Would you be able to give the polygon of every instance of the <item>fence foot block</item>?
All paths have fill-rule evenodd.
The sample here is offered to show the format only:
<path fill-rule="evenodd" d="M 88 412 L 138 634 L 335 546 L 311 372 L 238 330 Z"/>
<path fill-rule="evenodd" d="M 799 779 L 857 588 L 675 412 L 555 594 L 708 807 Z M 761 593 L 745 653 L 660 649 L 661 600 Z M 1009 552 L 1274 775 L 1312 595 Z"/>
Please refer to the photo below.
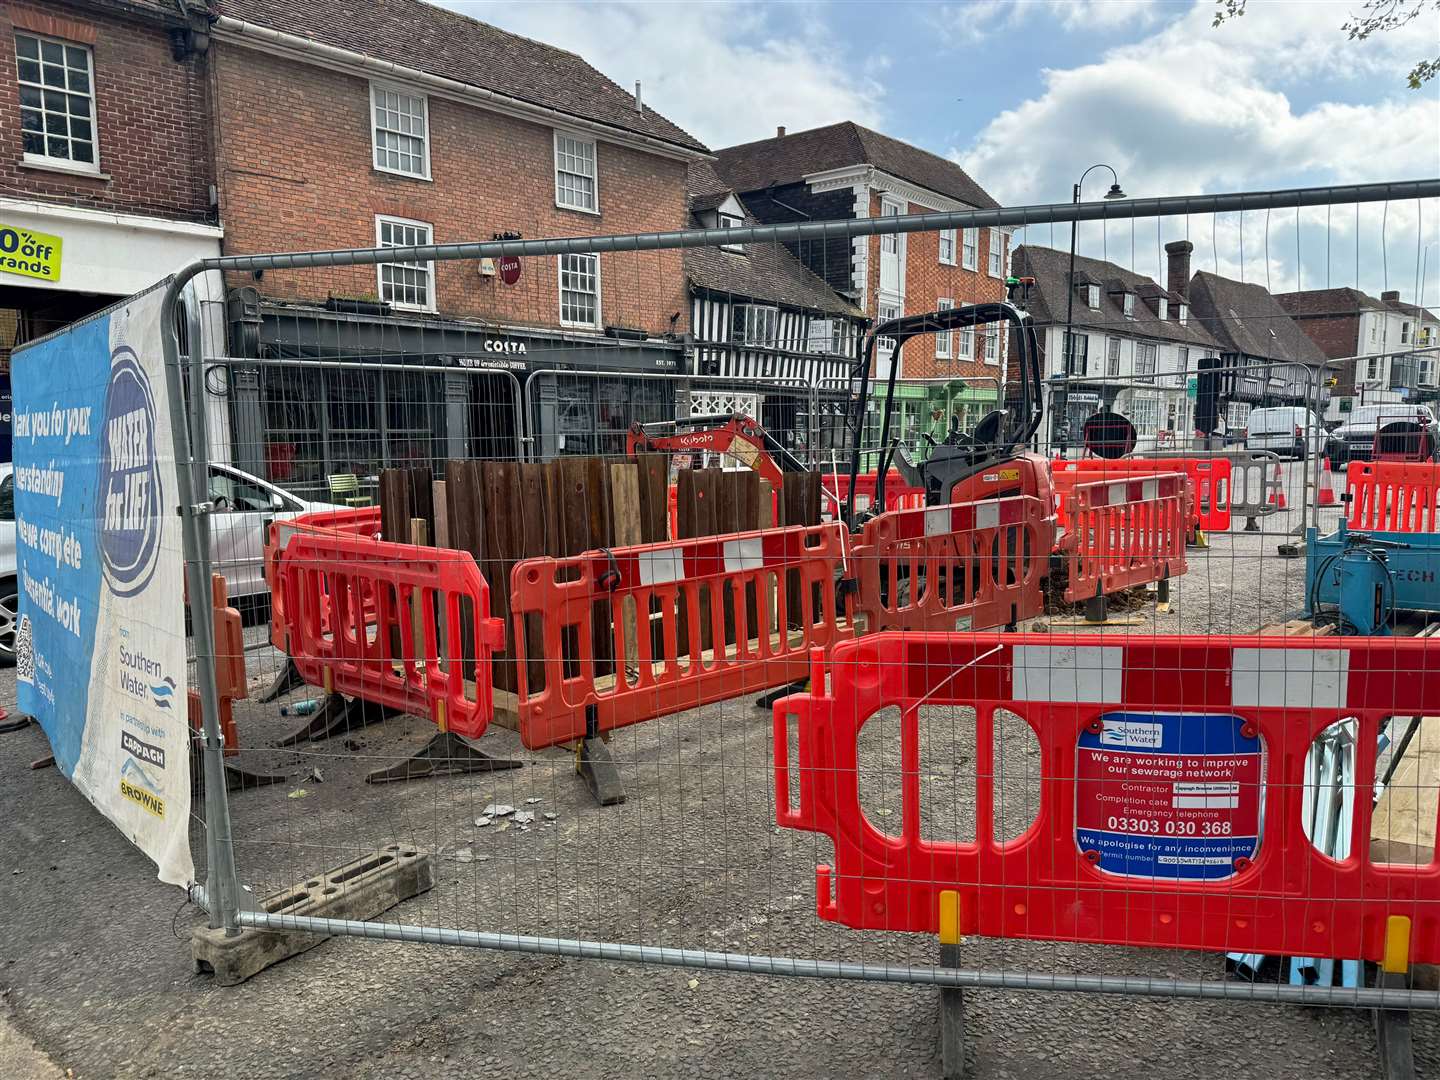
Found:
<path fill-rule="evenodd" d="M 331 693 L 310 719 L 302 726 L 276 743 L 275 747 L 288 747 L 321 740 L 380 722 L 399 714 L 398 710 L 355 698 L 348 699 L 339 694 Z"/>
<path fill-rule="evenodd" d="M 305 684 L 304 680 L 294 663 L 293 659 L 287 655 L 285 667 L 278 673 L 267 688 L 258 695 L 255 700 L 260 703 L 270 703 Z"/>
<path fill-rule="evenodd" d="M 1381 1065 L 1381 1076 L 1386 1080 L 1415 1080 L 1416 1074 L 1411 1034 L 1411 1013 L 1403 1010 L 1377 1009 L 1374 1014 L 1377 1041 Z M 1381 972 L 1378 979 L 1378 985 L 1403 990 L 1408 984 L 1405 975 Z"/>
<path fill-rule="evenodd" d="M 0 734 L 6 734 L 22 730 L 31 726 L 34 721 L 32 717 L 24 714 L 16 714 L 14 719 L 10 719 L 0 724 Z"/>
<path fill-rule="evenodd" d="M 224 769 L 227 791 L 238 792 L 284 782 L 289 778 L 285 775 L 254 772 L 230 761 L 224 761 Z M 197 794 L 203 793 L 205 784 L 205 774 L 202 757 L 203 751 L 199 741 L 191 741 L 191 787 L 193 792 Z"/>
<path fill-rule="evenodd" d="M 288 915 L 366 921 L 433 887 L 432 855 L 394 843 L 308 879 L 259 901 L 259 910 Z M 213 973 L 216 985 L 237 985 L 268 967 L 321 944 L 328 935 L 299 932 L 246 929 L 227 937 L 224 930 L 200 926 L 192 932 L 191 949 L 195 971 Z"/>
<path fill-rule="evenodd" d="M 1277 548 L 1277 553 L 1281 558 L 1292 559 L 1297 559 L 1303 557 L 1304 553 L 1303 546 L 1292 543 L 1281 543 Z"/>
<path fill-rule="evenodd" d="M 367 774 L 365 783 L 374 784 L 398 782 L 441 776 L 505 770 L 523 767 L 523 761 L 494 757 L 451 732 L 438 732 L 423 748 L 399 764 Z"/>
<path fill-rule="evenodd" d="M 942 1076 L 947 1080 L 961 1080 L 965 1074 L 964 1021 L 964 990 L 959 987 L 941 987 L 939 997 L 939 1015 L 942 1061 Z M 941 944 L 940 949 L 940 967 L 960 968 L 960 944 Z"/>
<path fill-rule="evenodd" d="M 576 752 L 576 770 L 584 780 L 588 789 L 599 806 L 623 804 L 627 796 L 617 767 L 606 742 L 598 736 L 587 736 L 580 742 Z"/>

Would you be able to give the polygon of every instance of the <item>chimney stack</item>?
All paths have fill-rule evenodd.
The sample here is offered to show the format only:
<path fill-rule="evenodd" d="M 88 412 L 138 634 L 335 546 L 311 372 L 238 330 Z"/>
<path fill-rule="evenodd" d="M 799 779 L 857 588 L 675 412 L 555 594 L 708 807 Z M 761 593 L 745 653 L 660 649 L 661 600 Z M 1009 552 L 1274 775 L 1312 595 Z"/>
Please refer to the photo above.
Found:
<path fill-rule="evenodd" d="M 776 132 L 776 137 L 784 137 L 786 134 L 786 127 L 782 125 L 777 127 Z"/>
<path fill-rule="evenodd" d="M 638 113 L 643 113 L 642 92 L 641 80 L 636 80 L 635 85 L 634 101 L 635 111 Z"/>
<path fill-rule="evenodd" d="M 1399 290 L 1382 292 L 1381 297 L 1382 302 L 1389 303 L 1397 303 L 1401 300 Z"/>
<path fill-rule="evenodd" d="M 1165 244 L 1168 263 L 1166 287 L 1168 291 L 1186 299 L 1191 273 L 1190 269 L 1191 255 L 1195 247 L 1187 240 L 1180 240 Z"/>

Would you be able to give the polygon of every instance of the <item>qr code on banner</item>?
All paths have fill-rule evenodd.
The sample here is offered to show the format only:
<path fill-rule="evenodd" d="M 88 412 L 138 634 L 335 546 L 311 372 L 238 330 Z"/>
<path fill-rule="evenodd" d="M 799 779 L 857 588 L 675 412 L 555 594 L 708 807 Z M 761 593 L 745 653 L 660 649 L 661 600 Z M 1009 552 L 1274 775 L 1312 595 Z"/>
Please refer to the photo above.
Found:
<path fill-rule="evenodd" d="M 16 674 L 18 682 L 34 685 L 34 675 L 35 667 L 31 621 L 28 615 L 22 615 L 19 621 L 16 637 Z"/>

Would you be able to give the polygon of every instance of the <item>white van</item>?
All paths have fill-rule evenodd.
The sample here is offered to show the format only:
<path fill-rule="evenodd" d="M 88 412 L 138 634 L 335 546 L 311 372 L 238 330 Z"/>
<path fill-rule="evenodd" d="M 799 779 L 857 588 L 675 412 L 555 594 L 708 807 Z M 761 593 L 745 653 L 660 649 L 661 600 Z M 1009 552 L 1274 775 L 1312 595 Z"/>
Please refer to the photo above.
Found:
<path fill-rule="evenodd" d="M 1307 455 L 1307 444 L 1311 455 L 1322 455 L 1326 436 L 1325 428 L 1314 412 L 1304 407 L 1295 406 L 1252 409 L 1248 418 L 1245 443 L 1247 449 L 1272 451 L 1281 455 L 1304 459 Z"/>

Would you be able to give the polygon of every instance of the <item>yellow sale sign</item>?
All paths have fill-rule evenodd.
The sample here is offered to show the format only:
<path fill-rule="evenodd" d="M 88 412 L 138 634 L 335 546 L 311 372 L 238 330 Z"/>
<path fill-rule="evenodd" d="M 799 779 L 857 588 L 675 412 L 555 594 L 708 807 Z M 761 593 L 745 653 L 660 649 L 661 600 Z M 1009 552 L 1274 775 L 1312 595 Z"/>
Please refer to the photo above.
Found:
<path fill-rule="evenodd" d="M 61 270 L 62 240 L 61 236 L 42 233 L 0 222 L 0 272 L 14 274 L 52 282 L 59 282 Z"/>

